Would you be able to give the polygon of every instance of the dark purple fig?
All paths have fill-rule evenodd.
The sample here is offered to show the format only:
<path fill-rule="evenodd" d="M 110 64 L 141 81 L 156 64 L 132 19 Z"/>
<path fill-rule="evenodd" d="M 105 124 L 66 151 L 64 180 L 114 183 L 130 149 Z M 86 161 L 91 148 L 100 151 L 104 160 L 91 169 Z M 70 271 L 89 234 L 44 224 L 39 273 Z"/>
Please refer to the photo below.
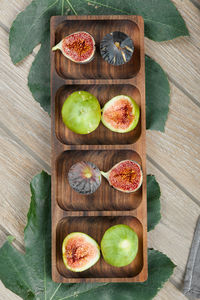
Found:
<path fill-rule="evenodd" d="M 68 173 L 68 180 L 71 187 L 77 192 L 81 194 L 91 194 L 93 193 L 97 190 L 101 183 L 101 173 L 99 169 L 92 163 L 90 162 L 80 161 L 73 165 L 70 169 Z"/>
<path fill-rule="evenodd" d="M 124 64 L 128 62 L 131 58 L 133 54 L 134 48 L 133 42 L 131 38 L 123 32 L 116 31 L 108 34 L 103 38 L 100 44 L 100 51 L 102 56 L 104 60 L 111 64 L 116 66 Z"/>
<path fill-rule="evenodd" d="M 71 34 L 66 37 L 60 41 L 57 45 L 52 48 L 52 51 L 59 50 L 57 49 L 61 50 L 62 54 L 70 60 L 76 63 L 78 63 L 82 64 L 90 62 L 93 58 L 95 53 L 95 42 L 93 37 L 88 33 L 83 31 L 79 31 Z"/>
<path fill-rule="evenodd" d="M 105 172 L 101 172 L 102 175 L 108 180 L 109 184 L 115 188 L 116 189 L 123 192 L 129 193 L 137 191 L 140 187 L 142 183 L 143 179 L 143 176 L 142 171 L 140 166 L 137 162 L 130 160 L 123 160 L 111 168 L 107 173 Z"/>

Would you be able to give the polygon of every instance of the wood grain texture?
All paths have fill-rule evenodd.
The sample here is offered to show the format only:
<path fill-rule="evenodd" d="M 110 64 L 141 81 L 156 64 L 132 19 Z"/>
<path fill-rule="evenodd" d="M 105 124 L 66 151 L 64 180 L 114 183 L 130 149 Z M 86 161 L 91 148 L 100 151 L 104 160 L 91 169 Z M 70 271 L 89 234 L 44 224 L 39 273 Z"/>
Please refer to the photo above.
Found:
<path fill-rule="evenodd" d="M 2 80 L 0 87 L 1 122 L 11 131 L 13 135 L 17 137 L 22 142 L 28 146 L 33 151 L 34 151 L 41 160 L 50 165 L 50 119 L 47 113 L 45 113 L 37 102 L 33 98 L 27 86 L 27 78 L 30 66 L 33 60 L 33 56 L 30 56 L 16 67 L 12 63 L 9 55 L 8 42 L 8 34 L 0 27 L 0 37 L 1 41 L 0 56 L 0 76 Z"/>
<path fill-rule="evenodd" d="M 171 94 L 172 100 L 170 106 L 170 113 L 165 128 L 165 133 L 162 133 L 148 130 L 147 135 L 147 154 L 167 172 L 173 177 L 175 177 L 183 188 L 187 189 L 196 199 L 196 201 L 200 202 L 199 197 L 200 192 L 199 179 L 200 162 L 199 158 L 200 142 L 200 109 L 197 105 L 190 101 L 186 95 L 176 87 L 170 84 L 171 90 Z"/>
<path fill-rule="evenodd" d="M 183 192 L 170 180 L 158 170 L 155 166 L 148 162 L 147 165 L 148 172 L 155 175 L 159 183 L 161 190 L 161 213 L 162 217 L 160 222 L 153 231 L 148 233 L 148 247 L 152 247 L 161 251 L 170 257 L 177 266 L 171 278 L 171 279 L 180 289 L 182 288 L 186 264 L 193 235 L 197 220 L 200 213 L 200 206 L 189 199 L 187 195 Z"/>
<path fill-rule="evenodd" d="M 82 29 L 88 31 L 95 39 L 97 46 L 97 55 L 92 62 L 84 66 L 75 64 L 63 57 L 60 51 L 51 54 L 51 91 L 52 107 L 51 111 L 52 121 L 52 250 L 52 279 L 57 282 L 128 282 L 145 281 L 147 277 L 147 246 L 146 241 L 147 237 L 146 192 L 146 152 L 145 141 L 146 135 L 144 61 L 144 29 L 143 18 L 136 16 L 79 16 L 75 17 L 51 17 L 51 48 L 65 36 Z M 97 238 L 100 242 L 100 236 L 111 224 L 119 224 L 122 219 L 124 223 L 128 222 L 132 228 L 138 232 L 141 247 L 139 257 L 128 268 L 114 268 L 106 265 L 102 259 L 89 270 L 77 275 L 64 270 L 61 254 L 61 244 L 64 238 L 63 231 L 65 234 L 75 231 L 82 231 L 94 237 L 96 231 Z M 135 130 L 123 136 L 110 131 L 102 125 L 93 133 L 81 137 L 67 130 L 63 124 L 60 112 L 64 101 L 69 94 L 80 89 L 93 93 L 99 100 L 101 106 L 112 97 L 124 93 L 130 96 L 135 96 L 141 112 L 140 122 Z M 71 190 L 67 180 L 68 169 L 76 162 L 82 160 L 94 162 L 102 170 L 109 170 L 114 165 L 124 159 L 133 159 L 141 164 L 144 176 L 142 188 L 134 194 L 124 194 L 111 188 L 105 180 L 96 192 L 90 196 L 79 195 Z M 124 67 L 115 68 L 104 61 L 98 53 L 98 46 L 109 27 L 109 31 L 117 30 L 121 24 L 124 32 L 130 36 L 134 42 L 136 53 L 134 59 L 139 60 L 134 68 L 132 59 Z M 88 216 L 86 217 L 76 217 L 74 222 L 70 218 L 75 212 L 77 216 Z M 87 78 L 87 84 L 84 83 Z"/>

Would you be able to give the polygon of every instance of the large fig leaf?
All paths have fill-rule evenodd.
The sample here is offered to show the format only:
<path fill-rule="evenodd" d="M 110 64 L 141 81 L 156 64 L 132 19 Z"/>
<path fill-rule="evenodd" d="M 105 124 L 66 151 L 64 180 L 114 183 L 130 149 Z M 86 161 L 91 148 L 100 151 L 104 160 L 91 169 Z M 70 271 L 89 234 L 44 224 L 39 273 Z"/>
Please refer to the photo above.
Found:
<path fill-rule="evenodd" d="M 138 300 L 150 300 L 155 296 L 158 291 L 173 272 L 174 265 L 166 255 L 154 250 L 148 250 L 148 257 L 149 279 L 144 283 L 125 283 L 117 284 L 105 283 L 83 284 L 60 284 L 56 283 L 51 280 L 51 226 L 50 191 L 51 193 L 50 182 L 50 176 L 44 172 L 32 178 L 31 189 L 32 194 L 30 208 L 28 214 L 27 226 L 24 231 L 25 254 L 20 253 L 11 245 L 12 239 L 9 237 L 7 242 L 0 248 L 0 278 L 6 287 L 26 300 L 63 300 L 67 299 L 72 300 L 100 300 L 104 299 L 111 300 L 119 300 L 123 299 Z M 148 189 L 155 189 L 155 178 L 151 178 L 150 182 L 148 178 Z M 152 196 L 152 193 L 147 194 Z M 152 221 L 155 223 L 155 219 Z"/>
<path fill-rule="evenodd" d="M 158 41 L 160 41 L 172 39 L 181 35 L 188 35 L 188 31 L 182 18 L 176 8 L 171 2 L 170 0 L 131 0 L 99 0 L 95 1 L 91 0 L 33 0 L 30 4 L 24 11 L 19 14 L 13 23 L 10 32 L 10 51 L 11 59 L 15 64 L 31 53 L 36 45 L 45 40 L 45 38 L 49 33 L 49 20 L 51 15 L 74 14 L 82 15 L 85 14 L 95 14 L 99 15 L 104 14 L 134 14 L 143 16 L 145 24 L 145 35 L 151 39 Z"/>

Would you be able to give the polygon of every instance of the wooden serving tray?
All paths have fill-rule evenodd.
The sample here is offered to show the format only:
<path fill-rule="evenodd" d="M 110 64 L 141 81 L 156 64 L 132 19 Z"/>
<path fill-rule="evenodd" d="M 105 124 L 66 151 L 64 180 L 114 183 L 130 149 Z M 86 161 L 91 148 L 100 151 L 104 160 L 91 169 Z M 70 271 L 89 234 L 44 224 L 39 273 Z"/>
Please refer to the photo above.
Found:
<path fill-rule="evenodd" d="M 94 60 L 88 64 L 75 64 L 64 57 L 60 51 L 51 52 L 51 117 L 52 123 L 51 132 L 52 154 L 52 279 L 57 282 L 69 283 L 78 282 L 144 282 L 147 278 L 147 213 L 146 190 L 146 150 L 145 139 L 146 131 L 145 108 L 145 76 L 144 53 L 144 24 L 141 16 L 55 16 L 51 18 L 51 48 L 67 35 L 80 30 L 89 32 L 94 38 L 96 42 L 96 52 Z M 141 111 L 140 121 L 134 130 L 125 134 L 114 133 L 101 124 L 93 133 L 86 135 L 78 135 L 69 130 L 62 121 L 61 108 L 67 96 L 77 90 L 83 90 L 88 91 L 95 95 L 100 103 L 101 107 L 110 99 L 116 95 L 123 94 L 133 97 L 140 107 Z M 78 231 L 86 233 L 95 239 L 99 244 L 106 229 L 117 224 L 127 224 L 135 230 L 139 238 L 139 251 L 134 261 L 126 267 L 118 268 L 108 265 L 102 258 L 92 267 L 84 272 L 76 273 L 66 270 L 62 258 L 62 243 L 65 236 L 72 232 Z M 83 160 L 95 163 L 100 170 L 107 171 L 115 164 L 126 159 L 136 160 L 142 167 L 144 177 L 142 186 L 137 192 L 128 194 L 120 192 L 110 187 L 106 179 L 102 178 L 102 183 L 98 190 L 92 195 L 79 195 L 70 188 L 67 178 L 68 170 L 75 162 Z M 132 59 L 127 63 L 121 66 L 112 66 L 102 59 L 99 52 L 99 45 L 102 38 L 108 33 L 114 31 L 123 31 L 133 39 L 135 49 Z"/>

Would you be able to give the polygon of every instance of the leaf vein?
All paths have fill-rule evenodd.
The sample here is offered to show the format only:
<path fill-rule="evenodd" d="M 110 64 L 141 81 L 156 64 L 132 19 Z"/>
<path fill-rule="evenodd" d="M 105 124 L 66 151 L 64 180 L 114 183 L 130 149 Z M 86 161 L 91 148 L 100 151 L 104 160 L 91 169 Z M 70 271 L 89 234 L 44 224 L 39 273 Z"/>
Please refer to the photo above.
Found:
<path fill-rule="evenodd" d="M 85 0 L 85 2 L 93 3 L 99 5 L 103 7 L 105 7 L 121 12 L 125 14 L 128 14 L 128 12 L 117 8 L 115 7 L 100 3 L 96 1 L 90 0 L 89 1 Z M 159 24 L 162 25 L 164 25 L 168 27 L 173 27 L 171 28 L 175 27 L 173 25 L 162 22 L 162 23 L 156 20 L 157 21 L 149 19 L 143 16 L 144 21 L 146 21 Z M 185 30 L 180 30 L 178 29 L 176 30 L 182 33 Z M 181 28 L 181 25 L 180 26 Z"/>
<path fill-rule="evenodd" d="M 74 8 L 69 0 L 66 0 L 66 1 L 71 9 L 74 13 L 75 15 L 79 15 L 78 14 Z"/>
<path fill-rule="evenodd" d="M 44 288 L 45 300 L 46 300 L 46 258 L 44 254 Z M 45 254 L 45 237 L 43 243 L 44 247 L 43 245 L 44 251 Z"/>
<path fill-rule="evenodd" d="M 57 287 L 49 300 L 52 300 L 55 295 L 62 284 L 61 282 Z"/>
<path fill-rule="evenodd" d="M 88 292 L 95 290 L 102 287 L 103 286 L 107 285 L 110 283 L 106 283 L 104 284 L 94 288 L 89 289 L 89 290 L 83 292 L 79 292 L 75 294 L 77 295 L 70 295 L 63 298 L 59 298 L 58 300 L 65 300 L 75 296 L 77 297 L 78 295 L 87 293 Z"/>
<path fill-rule="evenodd" d="M 100 3 L 96 1 L 90 0 L 89 1 L 85 0 L 85 2 L 89 2 L 92 3 L 105 7 L 116 10 L 117 11 L 119 11 L 123 13 L 128 14 L 128 12 L 122 10 L 108 5 Z"/>
<path fill-rule="evenodd" d="M 9 255 L 8 258 L 8 259 L 11 264 L 18 275 L 20 279 L 21 278 L 22 281 L 28 289 L 28 291 L 31 291 L 33 295 L 35 294 L 31 289 L 27 282 L 25 281 L 24 280 L 21 276 L 21 274 L 16 267 L 14 263 L 13 265 L 13 261 L 10 257 Z"/>

